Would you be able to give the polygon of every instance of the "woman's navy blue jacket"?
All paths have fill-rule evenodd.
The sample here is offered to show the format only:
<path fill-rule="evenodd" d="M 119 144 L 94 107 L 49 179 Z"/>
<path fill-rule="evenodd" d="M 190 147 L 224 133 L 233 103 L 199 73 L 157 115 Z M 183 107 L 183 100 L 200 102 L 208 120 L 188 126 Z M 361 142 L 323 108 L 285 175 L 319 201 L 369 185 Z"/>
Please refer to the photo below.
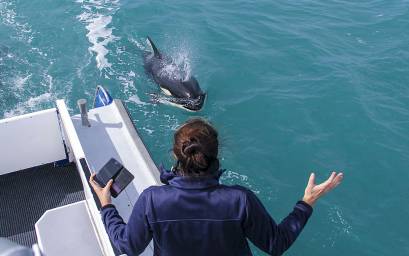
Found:
<path fill-rule="evenodd" d="M 123 220 L 113 205 L 107 205 L 101 209 L 102 218 L 109 236 L 115 247 L 122 253 L 129 255 L 137 255 L 143 252 L 153 238 L 155 255 L 204 255 L 209 256 L 226 255 L 252 255 L 248 244 L 247 239 L 254 243 L 257 247 L 271 255 L 280 255 L 288 249 L 300 233 L 312 213 L 312 208 L 307 204 L 301 201 L 297 202 L 292 212 L 279 224 L 274 221 L 253 192 L 241 186 L 230 186 L 219 184 L 218 177 L 196 178 L 168 175 L 167 179 L 168 185 L 150 187 L 143 191 L 137 201 L 127 225 Z"/>

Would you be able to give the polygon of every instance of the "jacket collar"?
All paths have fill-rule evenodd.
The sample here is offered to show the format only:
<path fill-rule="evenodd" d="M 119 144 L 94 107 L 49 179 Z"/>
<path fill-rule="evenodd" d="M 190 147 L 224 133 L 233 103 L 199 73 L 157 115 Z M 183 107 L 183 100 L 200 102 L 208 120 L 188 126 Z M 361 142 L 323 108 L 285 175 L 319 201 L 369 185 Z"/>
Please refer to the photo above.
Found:
<path fill-rule="evenodd" d="M 219 179 L 214 177 L 192 177 L 178 176 L 168 181 L 170 186 L 171 185 L 178 188 L 187 189 L 203 189 L 213 187 L 219 185 Z"/>
<path fill-rule="evenodd" d="M 222 174 L 224 170 L 217 171 L 214 175 L 203 177 L 195 177 L 181 176 L 177 174 L 171 170 L 167 170 L 162 166 L 160 166 L 161 175 L 160 176 L 161 182 L 165 184 L 184 189 L 203 189 L 213 187 L 219 185 L 219 179 Z"/>

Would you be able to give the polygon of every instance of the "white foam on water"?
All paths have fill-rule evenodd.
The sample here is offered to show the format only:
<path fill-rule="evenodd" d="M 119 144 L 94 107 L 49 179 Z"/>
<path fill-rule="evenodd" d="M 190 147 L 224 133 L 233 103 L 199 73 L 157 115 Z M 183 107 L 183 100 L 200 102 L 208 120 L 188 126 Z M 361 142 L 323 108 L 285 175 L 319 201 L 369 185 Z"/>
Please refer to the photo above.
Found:
<path fill-rule="evenodd" d="M 146 46 L 138 41 L 139 40 L 130 37 L 128 40 L 139 48 L 140 50 L 145 51 L 146 51 Z"/>
<path fill-rule="evenodd" d="M 40 83 L 45 89 L 46 92 L 37 96 L 30 97 L 25 101 L 21 101 L 14 105 L 12 110 L 4 112 L 4 116 L 5 118 L 32 112 L 37 111 L 44 108 L 43 104 L 48 103 L 52 103 L 56 99 L 56 95 L 52 94 L 53 84 L 53 77 L 46 72 L 41 75 L 42 77 Z M 24 96 L 20 94 L 25 91 L 25 87 L 28 83 L 33 75 L 34 74 L 28 73 L 30 74 L 16 76 L 11 82 L 13 86 L 13 90 L 16 96 L 19 100 L 23 100 Z"/>
<path fill-rule="evenodd" d="M 116 78 L 122 83 L 120 84 L 124 85 L 124 90 L 125 94 L 130 95 L 131 95 L 128 99 L 129 102 L 131 102 L 135 103 L 139 105 L 148 105 L 148 103 L 144 102 L 139 98 L 137 94 L 137 90 L 135 86 L 134 87 L 134 83 L 133 79 L 136 75 L 132 70 L 125 75 L 120 75 Z"/>
<path fill-rule="evenodd" d="M 36 47 L 32 47 L 31 50 L 31 51 L 35 52 L 44 57 L 47 57 L 48 56 L 47 53 L 45 53 L 40 49 Z"/>
<path fill-rule="evenodd" d="M 117 79 L 122 83 L 120 84 L 124 85 L 124 90 L 125 94 L 130 95 L 131 95 L 128 99 L 129 102 L 131 102 L 135 103 L 139 105 L 148 105 L 148 104 L 144 102 L 139 98 L 137 94 L 137 90 L 134 85 L 134 81 L 132 80 L 132 76 L 129 76 L 129 73 L 128 76 L 118 76 Z"/>
<path fill-rule="evenodd" d="M 7 47 L 6 55 L 3 56 L 5 61 L 10 61 L 9 66 L 13 66 L 14 62 L 20 66 L 16 69 L 6 70 L 5 79 L 5 83 L 7 87 L 14 95 L 17 102 L 12 104 L 8 105 L 13 110 L 2 110 L 5 117 L 9 117 L 39 110 L 44 108 L 44 104 L 53 100 L 52 89 L 53 79 L 48 73 L 48 68 L 41 65 L 37 65 L 39 58 L 41 61 L 46 60 L 50 65 L 53 61 L 48 58 L 48 54 L 37 47 L 33 47 L 31 43 L 37 33 L 27 21 L 27 17 L 22 15 L 17 12 L 16 3 L 15 1 L 0 0 L 0 25 L 6 26 L 12 30 L 9 37 L 16 41 L 24 43 L 27 49 L 24 53 L 12 52 L 13 46 L 9 52 Z M 38 81 L 35 85 L 42 85 L 43 89 L 37 92 L 39 95 L 28 98 L 27 93 L 33 92 L 32 88 L 28 90 L 31 85 L 32 80 Z"/>
<path fill-rule="evenodd" d="M 334 247 L 336 243 L 340 236 L 345 235 L 356 237 L 356 236 L 352 231 L 352 227 L 346 219 L 341 209 L 337 206 L 334 206 L 329 209 L 328 217 L 330 222 L 333 229 L 330 234 L 327 238 L 327 242 L 322 245 L 324 248 L 327 247 Z"/>
<path fill-rule="evenodd" d="M 32 97 L 30 98 L 25 102 L 17 104 L 17 105 L 13 110 L 7 111 L 4 114 L 4 118 L 7 118 L 27 113 L 38 110 L 38 105 L 44 103 L 53 101 L 51 93 L 45 93 L 38 96 Z"/>
<path fill-rule="evenodd" d="M 255 194 L 259 194 L 260 192 L 260 190 L 254 188 L 255 186 L 254 187 L 250 181 L 249 182 L 249 177 L 246 175 L 244 175 L 234 171 L 228 170 L 229 171 L 225 171 L 221 178 L 222 181 L 227 180 L 231 183 L 235 184 L 238 183 L 244 184 L 244 185 L 252 190 Z"/>
<path fill-rule="evenodd" d="M 45 93 L 36 97 L 32 97 L 27 101 L 26 101 L 25 105 L 30 108 L 32 109 L 36 107 L 37 104 L 45 102 L 50 101 L 52 97 L 52 94 L 50 93 Z"/>
<path fill-rule="evenodd" d="M 53 77 L 47 73 L 44 73 L 43 76 L 43 81 L 42 81 L 39 83 L 48 89 L 48 91 L 51 91 L 53 86 Z"/>
<path fill-rule="evenodd" d="M 96 17 L 88 20 L 89 24 L 86 27 L 89 32 L 87 36 L 92 45 L 89 50 L 96 53 L 96 57 L 97 67 L 101 69 L 111 66 L 106 57 L 108 53 L 108 49 L 106 47 L 109 43 L 115 40 L 116 38 L 112 33 L 112 28 L 106 28 L 112 21 L 112 16 L 107 16 L 99 15 Z"/>
<path fill-rule="evenodd" d="M 366 44 L 366 41 L 365 41 L 359 37 L 356 37 L 357 42 L 360 44 Z"/>
<path fill-rule="evenodd" d="M 167 120 L 166 121 L 163 126 L 161 124 L 162 128 L 169 129 L 175 131 L 180 125 L 180 124 L 178 120 L 174 115 L 165 114 L 164 113 L 163 118 Z"/>
<path fill-rule="evenodd" d="M 348 222 L 343 216 L 342 210 L 339 207 L 335 206 L 331 208 L 329 214 L 329 220 L 334 224 L 339 226 L 340 231 L 346 234 L 350 234 L 352 230 L 352 227 Z"/>
<path fill-rule="evenodd" d="M 138 96 L 139 95 L 135 94 L 133 95 L 127 99 L 129 100 L 127 101 L 135 103 L 139 105 L 148 105 L 147 103 L 142 101 Z"/>
<path fill-rule="evenodd" d="M 111 67 L 111 63 L 108 62 L 107 56 L 109 53 L 107 46 L 111 43 L 119 39 L 120 38 L 113 34 L 113 27 L 109 27 L 112 21 L 112 16 L 119 8 L 119 1 L 114 1 L 90 0 L 88 1 L 80 0 L 76 3 L 81 3 L 84 10 L 84 12 L 77 16 L 78 20 L 86 24 L 86 29 L 88 30 L 87 37 L 92 46 L 89 47 L 89 51 L 95 54 L 95 59 L 97 64 L 97 68 L 100 70 Z"/>
<path fill-rule="evenodd" d="M 150 135 L 152 135 L 154 131 L 154 130 L 144 127 L 142 127 L 142 130 L 144 130 Z"/>
<path fill-rule="evenodd" d="M 128 92 L 134 88 L 134 81 L 130 79 L 127 77 L 120 75 L 116 78 L 122 83 L 120 84 L 124 85 L 125 93 Z"/>
<path fill-rule="evenodd" d="M 22 90 L 27 81 L 31 78 L 32 74 L 29 74 L 25 76 L 18 76 L 14 78 L 13 82 L 15 86 L 13 87 L 18 90 Z"/>
<path fill-rule="evenodd" d="M 28 42 L 26 43 L 31 43 L 34 37 L 33 32 L 31 26 L 27 23 L 19 20 L 24 17 L 19 17 L 16 12 L 15 9 L 14 3 L 9 1 L 0 0 L 0 21 L 6 26 L 13 28 L 16 34 L 16 38 L 21 41 Z"/>

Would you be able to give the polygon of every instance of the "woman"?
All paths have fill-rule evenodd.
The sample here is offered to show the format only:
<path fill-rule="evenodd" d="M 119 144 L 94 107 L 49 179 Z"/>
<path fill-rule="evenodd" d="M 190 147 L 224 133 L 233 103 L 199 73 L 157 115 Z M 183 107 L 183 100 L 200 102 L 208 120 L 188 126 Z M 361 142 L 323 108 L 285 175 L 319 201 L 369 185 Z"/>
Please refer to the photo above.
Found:
<path fill-rule="evenodd" d="M 184 124 L 174 133 L 173 153 L 177 161 L 172 171 L 162 172 L 161 179 L 166 185 L 162 186 L 152 186 L 143 191 L 137 201 L 127 224 L 123 220 L 111 202 L 110 189 L 112 180 L 102 189 L 93 179 L 95 174 L 91 176 L 90 182 L 101 202 L 102 207 L 101 212 L 106 229 L 111 240 L 119 251 L 128 255 L 136 255 L 142 253 L 153 237 L 155 255 L 251 255 L 247 239 L 262 250 L 272 255 L 280 255 L 288 249 L 302 230 L 313 211 L 312 206 L 323 195 L 334 188 L 341 182 L 343 174 L 333 172 L 326 182 L 315 186 L 315 175 L 311 174 L 303 199 L 297 202 L 293 210 L 280 224 L 276 224 L 253 192 L 241 186 L 227 186 L 219 183 L 220 174 L 218 155 L 218 136 L 216 130 L 207 122 L 201 119 L 192 119 Z"/>

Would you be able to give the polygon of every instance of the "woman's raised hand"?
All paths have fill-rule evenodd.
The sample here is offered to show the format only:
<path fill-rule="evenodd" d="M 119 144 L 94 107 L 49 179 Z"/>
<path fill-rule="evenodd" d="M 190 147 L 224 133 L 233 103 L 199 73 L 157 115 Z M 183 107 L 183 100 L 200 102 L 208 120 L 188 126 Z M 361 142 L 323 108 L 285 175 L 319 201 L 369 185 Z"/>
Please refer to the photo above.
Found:
<path fill-rule="evenodd" d="M 342 172 L 338 173 L 334 171 L 326 181 L 320 184 L 316 185 L 315 182 L 315 174 L 311 173 L 305 192 L 303 199 L 303 201 L 312 206 L 314 205 L 317 200 L 325 194 L 333 189 L 340 184 L 343 178 L 343 174 Z"/>

